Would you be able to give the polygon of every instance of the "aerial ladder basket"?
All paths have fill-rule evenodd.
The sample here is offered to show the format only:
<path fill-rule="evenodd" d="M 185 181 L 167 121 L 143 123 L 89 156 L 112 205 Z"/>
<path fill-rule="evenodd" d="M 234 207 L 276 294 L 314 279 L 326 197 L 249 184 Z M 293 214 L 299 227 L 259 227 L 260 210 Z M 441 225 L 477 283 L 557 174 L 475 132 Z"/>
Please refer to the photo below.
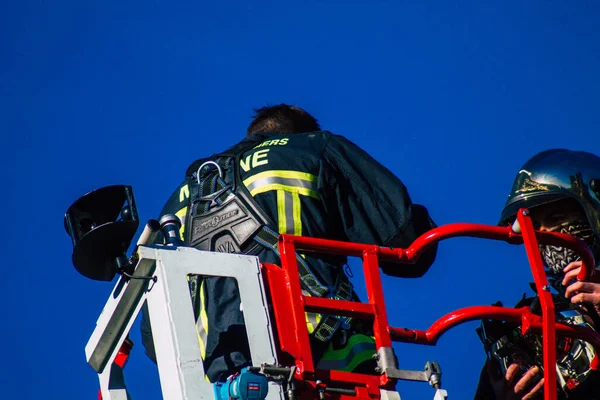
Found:
<path fill-rule="evenodd" d="M 430 362 L 423 372 L 399 370 L 392 348 L 392 341 L 434 346 L 442 335 L 450 329 L 468 321 L 490 319 L 512 322 L 521 325 L 523 336 L 529 332 L 542 334 L 545 384 L 544 399 L 550 400 L 556 399 L 556 367 L 556 335 L 583 339 L 594 346 L 596 354 L 591 364 L 593 371 L 599 368 L 600 335 L 589 328 L 556 323 L 553 301 L 538 245 L 543 244 L 565 247 L 575 250 L 582 257 L 582 268 L 577 278 L 582 281 L 593 272 L 594 259 L 584 242 L 572 236 L 560 233 L 535 231 L 527 209 L 520 209 L 514 225 L 503 227 L 463 223 L 450 224 L 436 228 L 421 236 L 407 250 L 287 235 L 281 235 L 279 240 L 282 268 L 274 265 L 263 265 L 269 288 L 277 326 L 294 327 L 294 329 L 278 329 L 280 352 L 292 357 L 296 365 L 295 378 L 310 385 L 311 394 L 301 398 L 312 399 L 315 393 L 327 392 L 327 386 L 333 387 L 331 393 L 336 393 L 335 387 L 353 388 L 353 391 L 338 392 L 340 399 L 359 398 L 363 399 L 376 398 L 385 390 L 393 390 L 397 379 L 429 381 L 437 390 L 435 395 L 442 399 L 445 394 L 435 386 L 438 372 Z M 514 308 L 493 306 L 473 306 L 451 312 L 436 321 L 426 330 L 391 327 L 388 322 L 378 261 L 414 263 L 425 250 L 436 243 L 454 237 L 472 237 L 504 241 L 511 244 L 524 244 L 540 300 L 541 316 L 533 313 L 529 307 Z M 376 345 L 379 376 L 366 375 L 339 371 L 320 371 L 315 368 L 311 355 L 309 338 L 304 316 L 305 312 L 332 314 L 372 321 Z M 305 296 L 301 292 L 295 255 L 296 251 L 354 256 L 362 259 L 368 302 L 362 303 Z"/>
<path fill-rule="evenodd" d="M 179 230 L 178 219 L 169 217 L 148 223 L 131 257 L 127 259 L 123 253 L 128 247 L 127 234 L 115 234 L 124 227 L 131 233 L 137 228 L 137 214 L 130 186 L 113 186 L 85 195 L 68 210 L 64 222 L 74 244 L 73 262 L 80 272 L 93 279 L 110 281 L 116 273 L 120 276 L 97 322 L 96 327 L 86 347 L 87 361 L 97 373 L 100 383 L 100 397 L 106 400 L 129 400 L 122 371 L 132 346 L 128 334 L 144 302 L 148 305 L 163 396 L 166 400 L 240 398 L 261 398 L 269 400 L 281 399 L 379 399 L 400 400 L 396 385 L 398 380 L 426 381 L 434 387 L 436 400 L 446 399 L 447 393 L 441 387 L 441 371 L 437 363 L 428 362 L 423 371 L 399 370 L 392 341 L 433 346 L 446 331 L 467 321 L 492 319 L 512 322 L 521 326 L 523 334 L 530 332 L 542 334 L 546 400 L 556 400 L 556 336 L 579 338 L 591 344 L 600 354 L 600 335 L 588 328 L 555 322 L 554 305 L 538 247 L 542 244 L 569 247 L 581 255 L 582 268 L 577 278 L 581 281 L 593 273 L 594 260 L 585 243 L 567 234 L 535 231 L 527 210 L 521 209 L 513 226 L 502 227 L 474 224 L 450 224 L 433 229 L 420 237 L 408 248 L 404 249 L 287 235 L 279 236 L 281 266 L 259 263 L 257 257 L 201 251 L 172 243 L 165 245 L 145 245 L 160 228 L 167 239 Z M 408 264 L 416 262 L 426 249 L 443 240 L 454 237 L 475 237 L 525 245 L 541 306 L 541 315 L 534 314 L 528 307 L 516 308 L 481 306 L 463 308 L 445 315 L 424 331 L 389 326 L 378 261 Z M 248 378 L 217 387 L 206 381 L 187 277 L 194 274 L 209 276 L 229 276 L 237 280 L 243 307 L 249 346 L 253 365 L 242 371 Z M 305 312 L 351 317 L 372 323 L 375 342 L 377 367 L 373 374 L 318 369 L 314 365 Z M 296 257 L 298 251 L 352 256 L 362 258 L 368 301 L 363 303 L 305 296 L 301 290 Z M 112 198 L 110 212 L 93 212 L 99 204 L 106 205 L 103 196 Z M 592 370 L 600 369 L 600 360 L 596 356 L 591 363 Z M 103 255 L 99 243 L 111 250 Z"/>

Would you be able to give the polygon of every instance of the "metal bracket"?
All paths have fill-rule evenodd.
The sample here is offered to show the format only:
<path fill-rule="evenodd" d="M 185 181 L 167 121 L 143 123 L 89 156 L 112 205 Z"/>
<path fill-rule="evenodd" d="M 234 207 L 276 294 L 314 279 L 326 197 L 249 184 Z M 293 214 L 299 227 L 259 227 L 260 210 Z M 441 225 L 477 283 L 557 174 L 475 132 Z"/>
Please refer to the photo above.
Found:
<path fill-rule="evenodd" d="M 437 362 L 432 362 L 428 361 L 425 367 L 425 371 L 427 379 L 431 386 L 436 389 L 440 389 L 441 383 L 441 379 L 442 373 L 441 368 Z"/>
<path fill-rule="evenodd" d="M 429 382 L 427 375 L 425 371 L 404 370 L 396 369 L 389 369 L 384 372 L 388 378 L 398 379 L 403 380 L 412 381 Z"/>
<path fill-rule="evenodd" d="M 288 367 L 283 367 L 276 365 L 272 365 L 264 363 L 259 367 L 249 367 L 249 371 L 262 374 L 269 380 L 285 382 L 289 383 L 293 381 L 296 366 Z"/>
<path fill-rule="evenodd" d="M 405 370 L 401 370 L 397 368 L 397 360 L 393 348 L 389 347 L 381 347 L 378 351 L 375 357 L 377 361 L 378 366 L 376 370 L 380 373 L 385 374 L 388 378 L 413 381 L 427 382 L 436 389 L 435 400 L 443 400 L 447 398 L 447 392 L 441 389 L 441 380 L 442 372 L 439 363 L 428 361 L 423 371 Z"/>
<path fill-rule="evenodd" d="M 392 347 L 385 347 L 385 346 L 378 349 L 377 354 L 373 357 L 377 360 L 377 365 L 376 372 L 388 375 L 388 377 L 392 377 L 388 374 L 398 371 L 397 366 L 397 359 L 394 351 Z"/>

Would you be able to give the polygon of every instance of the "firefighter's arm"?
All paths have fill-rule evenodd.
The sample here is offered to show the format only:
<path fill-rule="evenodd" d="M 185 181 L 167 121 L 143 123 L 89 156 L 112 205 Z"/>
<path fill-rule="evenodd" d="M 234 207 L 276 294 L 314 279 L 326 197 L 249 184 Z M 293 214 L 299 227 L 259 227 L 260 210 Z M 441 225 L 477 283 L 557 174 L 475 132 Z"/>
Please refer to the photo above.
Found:
<path fill-rule="evenodd" d="M 420 236 L 435 227 L 433 220 L 431 219 L 427 210 L 424 206 L 416 204 L 411 204 L 408 209 L 408 216 L 404 225 L 389 239 L 384 244 L 385 247 L 406 248 Z M 381 268 L 384 273 L 388 275 L 402 277 L 422 277 L 435 260 L 437 252 L 437 244 L 432 247 L 423 253 L 417 262 L 409 267 L 393 263 L 382 263 Z"/>
<path fill-rule="evenodd" d="M 413 204 L 405 186 L 394 174 L 353 143 L 342 137 L 334 135 L 325 148 L 322 158 L 322 165 L 319 181 L 321 196 L 334 226 L 339 226 L 338 238 L 355 242 L 406 248 L 418 237 L 435 226 L 425 207 Z M 395 264 L 382 264 L 382 270 L 389 275 L 404 277 L 419 277 L 425 273 L 435 258 L 438 246 L 434 246 L 422 255 L 418 263 L 409 265 Z"/>

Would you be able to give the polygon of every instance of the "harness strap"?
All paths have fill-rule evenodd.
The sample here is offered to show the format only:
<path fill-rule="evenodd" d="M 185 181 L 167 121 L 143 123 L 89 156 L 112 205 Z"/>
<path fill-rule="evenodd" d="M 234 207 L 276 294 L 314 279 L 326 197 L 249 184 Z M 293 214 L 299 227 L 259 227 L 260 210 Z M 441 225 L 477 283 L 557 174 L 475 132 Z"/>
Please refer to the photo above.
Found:
<path fill-rule="evenodd" d="M 310 270 L 304 259 L 297 253 L 295 255 L 301 282 L 304 289 L 308 291 L 311 295 L 319 297 L 326 297 L 331 291 L 331 289 L 322 284 Z M 278 239 L 279 234 L 271 229 L 267 226 L 263 226 L 263 228 L 255 235 L 254 240 L 258 243 L 274 252 L 280 258 L 280 253 Z"/>
<path fill-rule="evenodd" d="M 296 252 L 296 257 L 300 278 L 303 288 L 313 295 L 319 297 L 326 297 L 341 300 L 351 300 L 353 296 L 352 285 L 345 274 L 341 271 L 338 275 L 335 285 L 332 289 L 328 288 L 321 284 L 310 270 L 305 260 Z M 329 315 L 324 315 L 311 336 L 318 342 L 312 344 L 316 354 L 322 354 L 325 350 L 326 345 L 339 327 L 349 327 L 352 318 Z M 280 253 L 278 243 L 278 233 L 265 226 L 258 233 L 254 238 L 259 244 L 270 249 L 279 257 Z"/>
<path fill-rule="evenodd" d="M 188 213 L 188 219 L 198 214 L 198 207 L 202 208 L 199 214 L 207 214 L 215 207 L 227 202 L 233 197 L 243 201 L 246 205 L 257 211 L 256 219 L 261 226 L 252 237 L 254 242 L 272 251 L 280 258 L 280 253 L 278 241 L 279 233 L 269 227 L 271 222 L 256 202 L 243 185 L 240 185 L 239 172 L 237 167 L 239 154 L 221 154 L 207 159 L 215 162 L 223 168 L 223 176 L 214 168 L 203 169 L 191 172 L 188 168 L 189 177 L 191 175 L 190 188 L 197 185 L 197 196 L 190 196 L 190 205 Z M 344 272 L 340 271 L 333 288 L 325 285 L 318 279 L 306 262 L 297 252 L 296 259 L 302 288 L 311 296 L 322 297 L 344 300 L 351 300 L 353 296 L 352 285 Z M 335 332 L 342 326 L 349 327 L 351 318 L 328 315 L 323 315 L 311 338 L 313 351 L 319 358 L 325 351 L 328 343 Z M 246 248 L 243 252 L 247 254 L 251 253 L 254 248 Z M 230 179 L 233 184 L 227 184 Z"/>

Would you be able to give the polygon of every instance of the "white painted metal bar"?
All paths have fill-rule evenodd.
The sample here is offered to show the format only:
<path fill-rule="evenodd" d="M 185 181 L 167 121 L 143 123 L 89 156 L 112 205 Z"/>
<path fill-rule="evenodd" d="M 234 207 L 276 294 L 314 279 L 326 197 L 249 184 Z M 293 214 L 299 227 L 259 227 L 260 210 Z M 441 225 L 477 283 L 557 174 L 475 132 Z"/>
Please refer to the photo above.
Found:
<path fill-rule="evenodd" d="M 257 257 L 202 251 L 184 247 L 170 249 L 155 249 L 157 283 L 147 295 L 150 316 L 163 394 L 168 393 L 172 396 L 179 391 L 180 394 L 168 399 L 213 399 L 212 386 L 205 381 L 199 345 L 187 280 L 187 275 L 194 274 L 209 276 L 229 276 L 237 280 L 241 298 L 253 365 L 259 365 L 263 363 L 274 364 L 276 360 L 272 327 L 268 313 L 266 294 L 260 273 L 260 267 Z M 283 399 L 280 386 L 271 385 L 267 399 Z M 151 248 L 141 248 L 141 258 L 151 258 Z"/>
<path fill-rule="evenodd" d="M 214 399 L 213 387 L 205 378 L 187 278 L 190 274 L 233 277 L 238 281 L 253 365 L 276 364 L 276 354 L 265 289 L 261 276 L 259 263 L 256 257 L 202 251 L 185 247 L 174 248 L 167 246 L 140 246 L 138 252 L 140 260 L 133 275 L 155 276 L 155 281 L 118 281 L 99 318 L 95 329 L 86 347 L 87 360 L 98 372 L 103 398 L 107 400 L 126 400 L 130 398 L 125 387 L 122 370 L 113 362 L 143 304 L 147 299 L 163 396 L 166 400 Z M 282 400 L 284 396 L 280 385 L 270 382 L 267 400 Z M 137 295 L 140 282 L 144 283 L 145 293 Z M 129 287 L 129 294 L 124 296 Z"/>

